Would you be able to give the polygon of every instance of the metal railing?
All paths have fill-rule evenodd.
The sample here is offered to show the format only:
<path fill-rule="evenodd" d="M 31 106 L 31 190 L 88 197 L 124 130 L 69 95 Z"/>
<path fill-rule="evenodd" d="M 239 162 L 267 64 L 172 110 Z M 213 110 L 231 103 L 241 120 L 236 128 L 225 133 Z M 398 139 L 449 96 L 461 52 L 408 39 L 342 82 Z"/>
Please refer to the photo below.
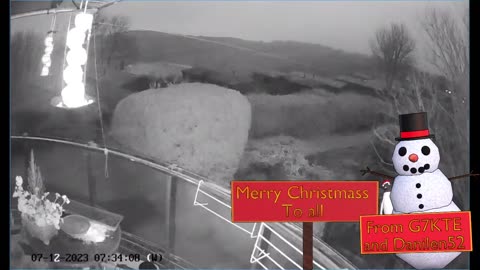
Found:
<path fill-rule="evenodd" d="M 36 16 L 53 14 L 57 14 L 73 12 L 77 12 L 80 10 L 77 8 L 74 7 L 70 8 L 58 8 L 48 9 L 36 10 L 28 12 L 20 13 L 13 15 L 10 16 L 10 19 L 13 20 L 28 17 Z M 89 6 L 90 6 L 87 10 L 87 11 L 92 12 L 96 12 L 100 9 L 107 7 L 116 3 L 120 1 L 120 0 L 107 1 L 103 0 L 105 1 L 89 1 Z"/>
<path fill-rule="evenodd" d="M 293 256 L 297 257 L 302 255 L 302 251 L 296 244 L 301 245 L 301 237 L 302 229 L 292 223 L 277 223 L 269 225 L 265 223 L 233 223 L 227 215 L 231 213 L 231 206 L 226 202 L 230 195 L 230 191 L 215 184 L 207 182 L 205 177 L 199 175 L 179 167 L 175 164 L 161 163 L 104 146 L 103 147 L 90 143 L 80 143 L 67 140 L 44 137 L 24 136 L 10 136 L 14 140 L 21 140 L 40 141 L 63 144 L 95 151 L 102 152 L 106 155 L 114 155 L 149 167 L 171 176 L 177 177 L 190 183 L 197 186 L 193 203 L 194 206 L 198 206 L 229 224 L 246 233 L 255 240 L 250 258 L 250 263 L 259 265 L 265 269 L 272 269 L 262 260 L 267 259 L 279 269 L 286 269 L 277 259 L 273 258 L 272 253 L 267 251 L 268 248 L 273 248 L 273 252 L 280 254 L 281 258 L 298 269 L 302 269 L 298 261 L 291 257 Z M 315 252 L 328 261 L 327 263 L 321 263 L 315 260 L 314 265 L 320 269 L 334 268 L 337 269 L 358 269 L 340 254 L 321 240 L 314 238 Z M 226 210 L 227 214 L 222 215 L 220 210 L 215 210 L 214 204 L 217 204 L 217 208 Z M 274 244 L 273 239 L 277 240 L 281 244 Z M 284 250 L 289 248 L 289 252 Z"/>

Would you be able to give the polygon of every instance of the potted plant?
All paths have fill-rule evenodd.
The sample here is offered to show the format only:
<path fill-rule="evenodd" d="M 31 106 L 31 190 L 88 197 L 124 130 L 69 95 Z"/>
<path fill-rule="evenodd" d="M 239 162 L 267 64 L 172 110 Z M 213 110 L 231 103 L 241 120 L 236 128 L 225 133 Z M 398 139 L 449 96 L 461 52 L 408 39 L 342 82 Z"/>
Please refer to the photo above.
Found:
<path fill-rule="evenodd" d="M 23 178 L 20 176 L 16 176 L 16 183 L 15 190 L 13 194 L 13 198 L 18 198 L 18 209 L 21 213 L 22 225 L 29 235 L 40 240 L 46 245 L 50 243 L 51 238 L 57 234 L 62 220 L 63 206 L 65 203 L 69 203 L 67 196 L 56 193 L 54 201 L 48 200 L 49 192 L 45 192 L 45 189 L 39 167 L 35 165 L 33 151 L 31 151 L 31 155 L 28 173 L 28 185 L 27 190 L 23 190 Z"/>

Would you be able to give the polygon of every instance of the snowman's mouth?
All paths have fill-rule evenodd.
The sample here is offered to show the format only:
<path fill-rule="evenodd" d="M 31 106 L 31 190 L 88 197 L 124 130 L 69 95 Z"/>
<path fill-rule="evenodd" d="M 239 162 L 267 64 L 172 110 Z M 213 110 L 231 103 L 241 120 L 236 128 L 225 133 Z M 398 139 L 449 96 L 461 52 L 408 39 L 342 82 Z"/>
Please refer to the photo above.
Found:
<path fill-rule="evenodd" d="M 403 168 L 404 171 L 409 171 L 413 174 L 420 173 L 418 174 L 422 174 L 431 167 L 430 166 L 428 163 L 424 165 L 423 166 L 418 168 L 418 169 L 414 167 L 409 167 L 408 165 L 404 165 Z"/>

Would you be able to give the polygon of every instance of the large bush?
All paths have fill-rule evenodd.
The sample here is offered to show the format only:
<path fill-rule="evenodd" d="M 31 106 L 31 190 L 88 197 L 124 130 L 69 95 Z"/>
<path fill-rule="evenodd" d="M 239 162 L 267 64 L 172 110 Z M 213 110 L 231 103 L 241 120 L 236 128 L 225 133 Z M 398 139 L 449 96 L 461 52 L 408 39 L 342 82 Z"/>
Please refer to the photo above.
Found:
<path fill-rule="evenodd" d="M 230 182 L 237 168 L 247 142 L 251 119 L 251 106 L 247 99 L 243 96 L 239 92 L 214 85 L 197 83 L 186 83 L 172 86 L 161 90 L 153 89 L 130 95 L 118 104 L 113 115 L 111 134 L 117 141 L 130 150 L 161 162 L 173 163 L 183 168 L 205 176 L 212 180 L 225 185 Z"/>

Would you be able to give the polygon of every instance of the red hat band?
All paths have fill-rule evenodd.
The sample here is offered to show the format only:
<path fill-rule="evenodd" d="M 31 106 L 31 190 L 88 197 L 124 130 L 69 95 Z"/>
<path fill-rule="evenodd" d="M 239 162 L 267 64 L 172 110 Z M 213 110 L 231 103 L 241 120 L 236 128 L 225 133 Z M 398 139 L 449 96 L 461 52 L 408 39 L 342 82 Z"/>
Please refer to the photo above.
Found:
<path fill-rule="evenodd" d="M 400 138 L 403 139 L 410 139 L 415 138 L 428 137 L 430 134 L 428 129 L 424 129 L 426 130 L 407 131 L 404 131 L 400 132 Z"/>

